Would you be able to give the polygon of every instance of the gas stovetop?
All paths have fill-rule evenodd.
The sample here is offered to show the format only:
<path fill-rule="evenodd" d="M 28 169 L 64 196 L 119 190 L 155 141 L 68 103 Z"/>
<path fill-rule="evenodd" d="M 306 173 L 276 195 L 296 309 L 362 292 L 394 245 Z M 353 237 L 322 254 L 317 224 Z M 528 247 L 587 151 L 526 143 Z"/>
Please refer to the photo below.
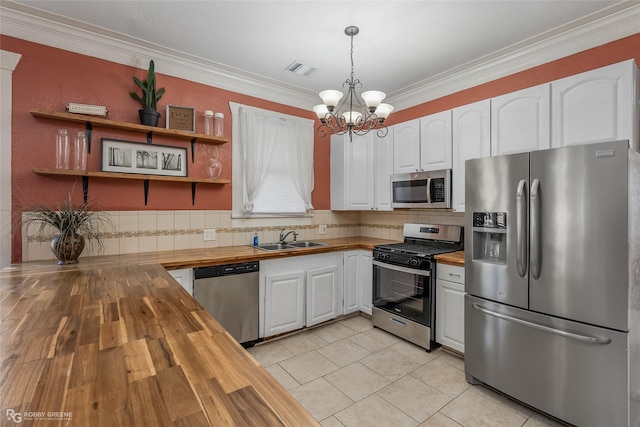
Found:
<path fill-rule="evenodd" d="M 429 263 L 423 263 L 419 261 L 431 261 L 435 255 L 457 251 L 463 249 L 463 228 L 459 226 L 414 224 L 405 224 L 403 232 L 405 242 L 392 244 L 375 246 L 373 253 L 374 259 L 384 262 L 402 265 L 415 266 L 423 266 L 427 268 Z"/>

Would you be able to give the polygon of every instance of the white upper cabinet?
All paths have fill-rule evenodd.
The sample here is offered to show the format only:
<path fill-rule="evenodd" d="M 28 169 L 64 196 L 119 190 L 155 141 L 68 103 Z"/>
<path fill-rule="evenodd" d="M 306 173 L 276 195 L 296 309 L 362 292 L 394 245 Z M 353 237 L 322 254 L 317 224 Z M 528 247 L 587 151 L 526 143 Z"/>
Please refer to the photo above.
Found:
<path fill-rule="evenodd" d="M 488 99 L 453 109 L 453 149 L 452 192 L 452 207 L 454 211 L 463 212 L 465 208 L 465 161 L 474 158 L 487 157 L 491 155 L 490 139 L 491 135 L 490 124 L 491 103 Z"/>
<path fill-rule="evenodd" d="M 491 155 L 493 156 L 538 150 L 550 148 L 551 96 L 551 86 L 549 83 L 510 93 L 491 99 Z"/>
<path fill-rule="evenodd" d="M 565 78 L 552 82 L 552 109 L 553 113 L 552 130 L 552 148 L 614 140 L 628 139 L 632 148 L 638 149 L 638 69 L 633 59 Z"/>
<path fill-rule="evenodd" d="M 387 135 L 383 137 L 374 136 L 374 165 L 373 169 L 374 191 L 374 204 L 373 208 L 376 210 L 389 211 L 393 210 L 391 202 L 391 176 L 393 172 L 394 144 L 393 146 L 394 127 L 389 127 Z"/>
<path fill-rule="evenodd" d="M 420 167 L 420 119 L 415 119 L 410 121 L 404 122 L 394 125 L 394 137 L 393 135 L 394 154 L 393 169 L 394 173 L 407 173 L 419 171 Z"/>
<path fill-rule="evenodd" d="M 452 166 L 452 112 L 449 110 L 427 116 L 420 119 L 420 138 L 421 142 L 420 159 L 420 169 L 423 171 L 430 171 L 444 169 L 450 169 Z"/>
<path fill-rule="evenodd" d="M 393 170 L 395 174 L 444 169 L 452 168 L 452 127 L 451 120 L 452 114 L 451 109 L 421 118 L 401 123 L 394 126 L 394 166 Z"/>
<path fill-rule="evenodd" d="M 393 129 L 389 127 L 389 133 L 383 138 L 377 136 L 377 131 L 374 130 L 365 135 L 354 135 L 351 142 L 348 135 L 332 135 L 331 140 L 331 210 L 392 210 L 390 181 L 393 165 Z"/>

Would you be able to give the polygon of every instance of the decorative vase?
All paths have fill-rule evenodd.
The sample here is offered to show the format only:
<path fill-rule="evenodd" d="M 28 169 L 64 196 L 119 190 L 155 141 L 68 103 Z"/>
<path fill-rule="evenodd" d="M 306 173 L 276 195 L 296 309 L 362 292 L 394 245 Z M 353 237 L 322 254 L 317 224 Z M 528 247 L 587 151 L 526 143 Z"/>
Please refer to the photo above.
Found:
<path fill-rule="evenodd" d="M 144 110 L 140 109 L 139 112 L 140 122 L 144 125 L 157 127 L 160 115 L 157 111 L 149 110 Z"/>
<path fill-rule="evenodd" d="M 78 258 L 84 249 L 85 243 L 85 239 L 83 236 L 74 234 L 59 234 L 61 235 L 54 236 L 51 241 L 51 247 L 52 251 L 58 260 L 57 264 L 61 265 L 78 263 Z"/>
<path fill-rule="evenodd" d="M 221 164 L 216 157 L 211 157 L 208 164 L 207 169 L 207 173 L 210 179 L 211 178 L 217 178 L 221 175 L 222 166 Z"/>

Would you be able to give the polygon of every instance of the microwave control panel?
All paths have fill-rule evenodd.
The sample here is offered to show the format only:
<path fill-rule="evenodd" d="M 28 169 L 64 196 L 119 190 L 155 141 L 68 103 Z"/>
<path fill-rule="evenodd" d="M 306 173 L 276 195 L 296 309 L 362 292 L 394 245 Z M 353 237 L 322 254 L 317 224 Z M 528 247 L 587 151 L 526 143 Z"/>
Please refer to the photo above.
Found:
<path fill-rule="evenodd" d="M 445 202 L 445 179 L 432 179 L 431 187 L 431 202 Z"/>

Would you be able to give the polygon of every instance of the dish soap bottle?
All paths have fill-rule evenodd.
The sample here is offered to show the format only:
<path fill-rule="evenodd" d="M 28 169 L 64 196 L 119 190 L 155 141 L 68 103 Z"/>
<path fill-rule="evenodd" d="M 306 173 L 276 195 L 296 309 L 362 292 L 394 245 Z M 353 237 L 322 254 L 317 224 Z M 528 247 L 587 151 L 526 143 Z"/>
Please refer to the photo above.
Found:
<path fill-rule="evenodd" d="M 257 232 L 254 232 L 253 242 L 253 246 L 257 246 L 259 245 L 259 241 L 258 234 Z"/>

